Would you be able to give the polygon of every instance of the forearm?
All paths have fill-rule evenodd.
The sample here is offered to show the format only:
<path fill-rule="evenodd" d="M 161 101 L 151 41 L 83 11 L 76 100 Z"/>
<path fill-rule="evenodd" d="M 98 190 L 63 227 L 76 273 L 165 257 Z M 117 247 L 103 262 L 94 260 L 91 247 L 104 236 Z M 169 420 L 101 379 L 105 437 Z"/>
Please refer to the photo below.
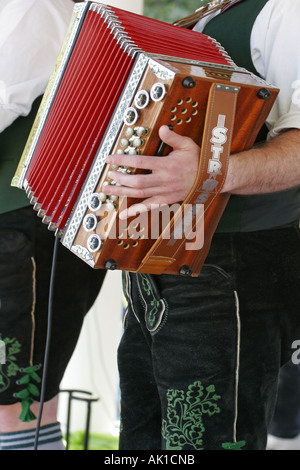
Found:
<path fill-rule="evenodd" d="M 296 129 L 292 129 L 283 133 L 271 141 L 257 148 L 235 154 L 230 157 L 228 172 L 223 191 L 228 193 L 244 195 L 259 194 L 275 192 L 287 189 L 296 186 L 300 184 L 300 130 Z"/>

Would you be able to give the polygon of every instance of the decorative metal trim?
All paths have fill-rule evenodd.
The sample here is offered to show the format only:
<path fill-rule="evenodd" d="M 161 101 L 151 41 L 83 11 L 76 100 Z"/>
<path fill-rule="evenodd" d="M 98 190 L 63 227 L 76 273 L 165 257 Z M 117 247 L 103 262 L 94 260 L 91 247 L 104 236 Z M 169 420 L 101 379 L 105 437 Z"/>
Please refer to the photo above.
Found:
<path fill-rule="evenodd" d="M 93 256 L 87 249 L 79 245 L 72 247 L 71 251 L 83 260 L 89 265 L 93 268 L 94 268 L 95 264 Z"/>

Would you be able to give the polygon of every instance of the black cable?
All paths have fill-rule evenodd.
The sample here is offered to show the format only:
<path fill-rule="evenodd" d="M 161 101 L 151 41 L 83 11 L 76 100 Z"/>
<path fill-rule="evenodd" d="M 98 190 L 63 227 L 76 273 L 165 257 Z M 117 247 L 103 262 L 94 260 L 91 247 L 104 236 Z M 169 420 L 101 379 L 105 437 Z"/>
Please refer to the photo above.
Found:
<path fill-rule="evenodd" d="M 54 283 L 56 267 L 57 255 L 58 248 L 59 244 L 59 239 L 58 235 L 55 239 L 53 256 L 52 263 L 50 282 L 49 296 L 48 305 L 48 317 L 47 334 L 45 350 L 43 370 L 41 386 L 40 406 L 35 434 L 34 450 L 38 450 L 38 445 L 39 435 L 44 404 L 45 398 L 45 394 L 47 378 L 49 357 L 50 351 L 50 346 L 52 331 L 53 305 L 53 299 Z"/>

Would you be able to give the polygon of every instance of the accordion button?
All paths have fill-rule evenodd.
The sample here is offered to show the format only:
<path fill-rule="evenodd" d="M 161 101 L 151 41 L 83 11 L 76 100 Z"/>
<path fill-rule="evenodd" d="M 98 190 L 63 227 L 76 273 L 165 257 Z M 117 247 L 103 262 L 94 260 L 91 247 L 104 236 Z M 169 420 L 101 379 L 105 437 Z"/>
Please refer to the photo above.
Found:
<path fill-rule="evenodd" d="M 91 236 L 90 236 L 87 242 L 87 245 L 88 249 L 91 253 L 95 253 L 100 250 L 100 249 L 102 245 L 102 241 L 99 235 L 93 235 Z"/>
<path fill-rule="evenodd" d="M 111 212 L 115 210 L 115 206 L 112 201 L 108 201 L 106 204 L 106 208 L 108 212 Z"/>
<path fill-rule="evenodd" d="M 139 117 L 138 113 L 136 109 L 132 107 L 131 107 L 127 109 L 124 115 L 124 121 L 126 125 L 130 126 L 134 125 L 137 121 Z"/>
<path fill-rule="evenodd" d="M 105 202 L 107 198 L 107 195 L 101 192 L 100 194 L 99 192 L 99 199 L 102 201 L 100 202 Z"/>
<path fill-rule="evenodd" d="M 134 148 L 128 148 L 126 153 L 129 155 L 138 155 L 138 151 Z"/>
<path fill-rule="evenodd" d="M 138 138 L 134 138 L 134 140 L 132 142 L 133 147 L 136 148 L 141 147 L 143 145 L 144 141 L 142 139 Z"/>
<path fill-rule="evenodd" d="M 88 205 L 89 209 L 92 211 L 96 211 L 100 209 L 103 201 L 103 199 L 100 193 L 98 194 L 93 194 L 90 198 Z M 104 201 L 106 198 L 105 196 L 105 198 Z"/>
<path fill-rule="evenodd" d="M 131 127 L 127 127 L 129 128 L 126 128 L 125 132 L 125 136 L 129 138 L 131 138 L 134 134 L 135 132 L 133 128 Z"/>
<path fill-rule="evenodd" d="M 148 132 L 148 130 L 146 128 L 142 127 L 137 127 L 135 130 L 137 136 L 140 137 L 141 137 L 147 134 Z"/>
<path fill-rule="evenodd" d="M 96 229 L 97 225 L 97 218 L 94 214 L 90 214 L 86 216 L 83 221 L 83 226 L 85 231 L 90 232 Z"/>
<path fill-rule="evenodd" d="M 152 100 L 156 102 L 163 100 L 163 99 L 165 96 L 166 92 L 166 88 L 164 84 L 160 83 L 157 83 L 153 85 L 153 86 L 150 93 L 151 97 Z"/>
<path fill-rule="evenodd" d="M 129 143 L 129 140 L 127 139 L 121 139 L 120 143 L 121 147 L 125 148 L 128 147 Z"/>
<path fill-rule="evenodd" d="M 149 103 L 150 99 L 149 94 L 146 90 L 141 90 L 137 95 L 135 99 L 135 106 L 139 109 L 143 109 L 147 107 Z"/>

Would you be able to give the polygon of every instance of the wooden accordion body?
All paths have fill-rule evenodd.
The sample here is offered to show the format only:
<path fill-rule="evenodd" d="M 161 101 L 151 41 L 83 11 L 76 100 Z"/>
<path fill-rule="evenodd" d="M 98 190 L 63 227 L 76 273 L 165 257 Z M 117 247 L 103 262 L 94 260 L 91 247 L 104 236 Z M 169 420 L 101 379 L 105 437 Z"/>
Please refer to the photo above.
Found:
<path fill-rule="evenodd" d="M 198 275 L 208 252 L 211 239 L 228 201 L 229 196 L 220 193 L 225 179 L 229 154 L 252 147 L 279 91 L 247 71 L 236 66 L 217 42 L 207 36 L 98 3 L 86 2 L 75 6 L 68 32 L 12 184 L 25 190 L 39 217 L 61 239 L 61 243 L 93 268 L 118 269 L 136 272 Z M 177 205 L 159 208 L 122 222 L 117 215 L 123 208 L 137 202 L 131 199 L 103 196 L 102 185 L 116 183 L 110 179 L 110 168 L 105 162 L 107 156 L 118 152 L 142 155 L 158 155 L 162 157 L 171 151 L 159 140 L 158 129 L 165 124 L 171 126 L 177 133 L 191 137 L 201 148 L 199 169 L 195 184 L 186 200 Z M 119 172 L 135 173 L 135 168 L 117 168 Z M 185 171 L 185 161 L 181 170 Z"/>

